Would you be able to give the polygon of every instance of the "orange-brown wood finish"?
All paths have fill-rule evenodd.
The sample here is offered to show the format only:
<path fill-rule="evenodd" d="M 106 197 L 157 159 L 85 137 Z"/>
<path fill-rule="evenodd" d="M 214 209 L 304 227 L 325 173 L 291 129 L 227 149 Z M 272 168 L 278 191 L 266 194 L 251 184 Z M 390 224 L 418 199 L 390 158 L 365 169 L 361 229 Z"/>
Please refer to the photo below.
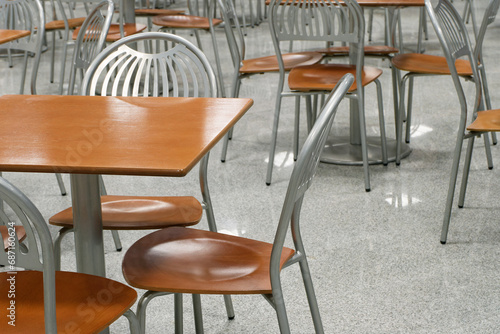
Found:
<path fill-rule="evenodd" d="M 188 28 L 199 29 L 203 29 L 207 30 L 210 29 L 210 24 L 208 18 L 204 17 L 189 15 L 168 15 L 164 16 L 157 16 L 152 18 L 152 23 L 159 26 L 171 28 L 188 29 Z M 223 22 L 219 19 L 212 19 L 213 26 L 216 26 Z"/>
<path fill-rule="evenodd" d="M 145 8 L 141 9 L 135 9 L 135 15 L 138 16 L 147 16 L 166 15 L 177 15 L 182 14 L 186 11 L 182 10 L 164 9 L 148 8 Z"/>
<path fill-rule="evenodd" d="M 135 196 L 115 196 L 107 195 L 101 197 L 102 209 L 102 221 L 103 229 L 119 230 L 155 229 L 164 228 L 170 226 L 188 226 L 197 224 L 201 219 L 203 213 L 203 209 L 200 203 L 196 198 L 189 196 L 161 197 Z M 50 224 L 62 227 L 73 228 L 73 211 L 71 207 L 58 213 L 49 219 Z"/>
<path fill-rule="evenodd" d="M 9 231 L 7 226 L 0 226 L 0 233 L 2 237 L 3 240 L 4 250 L 7 250 L 9 247 L 9 240 L 8 242 L 9 236 Z M 23 226 L 15 226 L 14 228 L 17 236 L 18 240 L 22 242 L 26 237 L 26 232 Z"/>
<path fill-rule="evenodd" d="M 123 37 L 129 36 L 143 31 L 146 29 L 146 25 L 142 24 L 128 23 L 124 23 L 123 25 L 124 35 Z M 118 24 L 111 24 L 106 39 L 107 42 L 113 42 L 118 40 L 122 38 L 120 30 L 120 25 Z"/>
<path fill-rule="evenodd" d="M 383 45 L 368 45 L 364 47 L 364 52 L 365 56 L 390 56 L 388 55 L 399 53 L 399 49 L 394 47 Z M 348 55 L 350 50 L 349 46 L 335 46 L 337 47 L 332 47 L 321 49 L 315 50 L 315 52 L 321 53 L 326 56 L 335 56 Z"/>
<path fill-rule="evenodd" d="M 291 70 L 288 79 L 288 83 L 291 90 L 302 91 L 331 91 L 337 83 L 346 73 L 350 73 L 356 75 L 356 65 L 340 64 L 316 64 L 310 66 L 302 67 L 298 67 Z M 382 70 L 374 67 L 364 66 L 363 68 L 362 81 L 362 87 L 376 80 L 383 72 Z M 359 83 L 355 81 L 348 91 L 351 92 L 357 89 Z"/>
<path fill-rule="evenodd" d="M 100 277 L 70 272 L 56 272 L 56 304 L 57 326 L 59 333 L 97 333 L 106 328 L 130 308 L 134 303 L 137 297 L 136 291 L 126 285 Z M 0 273 L 0 307 L 5 311 L 9 307 L 10 300 L 15 300 L 16 316 L 15 327 L 8 324 L 7 316 L 0 323 L 0 332 L 4 334 L 9 333 L 43 333 L 44 316 L 43 287 L 42 272 L 36 271 L 20 271 L 16 274 Z M 10 286 L 8 278 L 15 277 L 15 299 L 8 298 Z"/>
<path fill-rule="evenodd" d="M 475 132 L 500 132 L 500 109 L 493 110 L 477 111 L 477 117 L 467 128 L 467 130 Z"/>
<path fill-rule="evenodd" d="M 1 44 L 13 41 L 29 35 L 30 35 L 30 31 L 24 30 L 23 30 L 22 30 L 0 29 L 0 44 Z"/>
<path fill-rule="evenodd" d="M 246 112 L 253 103 L 252 99 L 159 97 L 121 97 L 37 95 L 6 95 L 0 97 L 0 171 L 73 173 L 164 176 L 185 176 Z"/>
<path fill-rule="evenodd" d="M 276 56 L 265 56 L 267 57 L 262 57 L 245 60 L 243 60 L 239 72 L 242 73 L 256 73 L 275 72 L 279 71 L 278 61 Z M 288 71 L 295 67 L 316 64 L 324 57 L 322 55 L 316 52 L 299 52 L 293 53 L 283 54 L 282 57 L 286 71 Z"/>
<path fill-rule="evenodd" d="M 126 281 L 131 285 L 138 288 L 155 291 L 204 294 L 271 294 L 271 287 L 269 270 L 270 266 L 269 262 L 272 244 L 254 240 L 208 231 L 178 227 L 173 227 L 157 231 L 142 238 L 131 246 L 124 257 L 122 269 Z M 281 266 L 294 255 L 294 250 L 284 247 L 281 258 Z"/>
<path fill-rule="evenodd" d="M 47 31 L 65 29 L 65 22 L 62 20 L 57 20 L 49 22 L 45 25 L 45 30 Z M 87 17 L 81 17 L 77 18 L 70 18 L 67 20 L 69 28 L 72 29 L 81 26 L 86 18 Z"/>
<path fill-rule="evenodd" d="M 405 53 L 396 55 L 392 60 L 393 65 L 399 70 L 422 74 L 450 75 L 450 71 L 445 57 L 441 56 L 432 55 L 416 53 Z M 458 59 L 456 62 L 457 73 L 462 76 L 472 76 L 472 70 L 469 61 L 462 59 Z"/>

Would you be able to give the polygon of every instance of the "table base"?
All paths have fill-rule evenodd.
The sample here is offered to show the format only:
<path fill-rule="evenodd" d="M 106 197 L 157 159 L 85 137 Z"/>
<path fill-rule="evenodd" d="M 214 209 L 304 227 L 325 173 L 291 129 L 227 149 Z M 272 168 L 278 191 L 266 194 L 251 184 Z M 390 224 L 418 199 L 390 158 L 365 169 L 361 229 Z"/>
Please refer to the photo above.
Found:
<path fill-rule="evenodd" d="M 330 137 L 327 141 L 320 159 L 322 161 L 320 162 L 343 165 L 362 165 L 363 162 L 361 150 L 361 145 L 355 145 L 350 143 L 350 139 L 347 135 L 346 137 Z M 380 137 L 367 137 L 368 154 L 369 164 L 382 164 L 382 157 Z M 396 139 L 387 139 L 387 144 L 388 162 L 394 162 L 396 159 Z M 408 144 L 403 143 L 401 149 L 401 158 L 406 158 L 411 153 L 411 149 Z"/>

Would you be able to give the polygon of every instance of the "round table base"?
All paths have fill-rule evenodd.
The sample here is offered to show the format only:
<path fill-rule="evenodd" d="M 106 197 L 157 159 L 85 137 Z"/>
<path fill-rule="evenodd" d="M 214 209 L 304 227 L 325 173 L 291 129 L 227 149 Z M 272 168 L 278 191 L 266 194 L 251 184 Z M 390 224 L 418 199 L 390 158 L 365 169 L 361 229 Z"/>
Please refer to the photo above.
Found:
<path fill-rule="evenodd" d="M 330 137 L 327 141 L 320 159 L 322 162 L 343 165 L 362 165 L 363 163 L 361 149 L 361 145 L 355 145 L 350 143 L 350 137 Z M 369 164 L 382 164 L 382 157 L 380 137 L 367 137 L 368 153 Z M 387 146 L 388 162 L 394 162 L 396 159 L 396 139 L 387 139 Z M 403 143 L 401 149 L 401 158 L 406 158 L 411 152 L 411 148 L 405 143 Z"/>

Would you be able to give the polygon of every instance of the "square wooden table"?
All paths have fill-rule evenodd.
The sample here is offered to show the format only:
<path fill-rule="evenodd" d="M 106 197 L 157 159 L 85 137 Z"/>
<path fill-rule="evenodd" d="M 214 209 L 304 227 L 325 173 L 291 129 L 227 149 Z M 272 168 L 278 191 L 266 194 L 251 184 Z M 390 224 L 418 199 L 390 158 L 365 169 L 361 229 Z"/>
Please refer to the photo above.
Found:
<path fill-rule="evenodd" d="M 30 172 L 71 173 L 71 181 L 77 263 L 77 271 L 104 276 L 105 272 L 101 209 L 98 175 L 103 174 L 181 177 L 186 175 L 235 124 L 254 103 L 251 99 L 208 98 L 142 97 L 58 96 L 5 95 L 0 97 L 0 171 Z"/>

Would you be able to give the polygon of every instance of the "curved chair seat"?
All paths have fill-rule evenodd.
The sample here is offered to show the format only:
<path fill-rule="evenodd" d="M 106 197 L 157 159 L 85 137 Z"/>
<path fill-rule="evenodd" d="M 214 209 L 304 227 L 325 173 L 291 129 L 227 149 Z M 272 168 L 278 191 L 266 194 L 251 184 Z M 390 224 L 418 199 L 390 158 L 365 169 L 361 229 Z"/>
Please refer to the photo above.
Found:
<path fill-rule="evenodd" d="M 279 71 L 278 61 L 276 56 L 269 56 L 265 57 L 262 57 L 244 60 L 242 61 L 242 65 L 239 70 L 240 73 L 256 73 L 275 72 Z M 285 68 L 288 71 L 298 66 L 312 65 L 318 63 L 323 57 L 322 55 L 316 52 L 300 52 L 296 53 L 282 54 Z"/>
<path fill-rule="evenodd" d="M 493 110 L 477 111 L 477 117 L 467 128 L 468 131 L 479 132 L 495 131 L 496 132 L 500 131 L 500 109 Z"/>
<path fill-rule="evenodd" d="M 440 56 L 416 53 L 397 54 L 392 60 L 393 65 L 399 70 L 421 74 L 446 75 L 450 75 L 450 71 L 445 57 Z M 468 60 L 462 59 L 457 59 L 456 66 L 458 74 L 462 76 L 472 76 L 472 70 Z"/>
<path fill-rule="evenodd" d="M 65 27 L 65 22 L 62 20 L 57 20 L 49 22 L 45 25 L 45 30 L 48 31 L 53 30 L 64 29 Z M 87 17 L 81 17 L 77 18 L 71 18 L 67 20 L 68 24 L 68 27 L 71 29 L 78 27 L 82 25 L 86 18 Z"/>
<path fill-rule="evenodd" d="M 7 250 L 9 247 L 9 240 L 8 242 L 9 234 L 8 227 L 6 226 L 0 226 L 0 233 L 2 236 L 3 240 L 4 250 Z M 15 226 L 15 231 L 18 239 L 21 243 L 26 237 L 26 232 L 23 226 Z"/>
<path fill-rule="evenodd" d="M 128 310 L 134 303 L 137 297 L 135 290 L 121 283 L 101 277 L 71 272 L 56 272 L 56 305 L 57 327 L 60 332 L 70 332 L 91 333 L 96 333 L 106 328 Z M 44 302 L 43 273 L 39 271 L 19 271 L 15 276 L 15 286 L 16 318 L 15 327 L 9 325 L 7 320 L 0 322 L 0 333 L 38 333 L 43 332 L 44 316 Z M 7 309 L 9 301 L 8 296 L 10 285 L 7 279 L 14 275 L 7 273 L 0 273 L 0 292 L 4 297 L 0 303 L 3 310 Z"/>
<path fill-rule="evenodd" d="M 210 26 L 209 19 L 205 17 L 189 15 L 167 15 L 165 16 L 157 16 L 152 19 L 153 24 L 164 27 L 172 28 L 187 29 L 202 29 L 209 30 Z M 218 19 L 212 19 L 213 26 L 216 26 L 223 22 L 222 20 Z"/>
<path fill-rule="evenodd" d="M 201 219 L 203 212 L 202 204 L 195 198 L 190 196 L 160 197 L 132 196 L 121 196 L 107 195 L 101 197 L 102 209 L 102 219 L 103 229 L 114 230 L 124 230 L 155 229 L 164 228 L 173 225 L 189 226 L 197 224 Z M 73 228 L 73 215 L 72 206 L 56 214 L 49 219 L 50 224 L 62 227 Z"/>
<path fill-rule="evenodd" d="M 288 85 L 291 90 L 307 92 L 308 91 L 325 91 L 333 89 L 340 79 L 347 73 L 356 74 L 356 65 L 340 64 L 314 64 L 316 65 L 298 67 L 291 70 L 288 79 Z M 362 87 L 376 80 L 383 72 L 381 69 L 364 65 L 362 75 Z M 347 92 L 352 92 L 356 90 L 358 84 L 356 80 Z"/>
<path fill-rule="evenodd" d="M 145 8 L 141 8 L 143 9 L 135 9 L 135 15 L 138 16 L 147 16 L 166 15 L 177 15 L 185 13 L 185 10 L 162 9 Z"/>
<path fill-rule="evenodd" d="M 154 232 L 144 237 L 132 245 L 125 255 L 122 266 L 124 276 L 127 282 L 134 287 L 154 291 L 203 294 L 272 294 L 269 270 L 270 266 L 270 257 L 273 245 L 265 242 L 208 231 L 178 227 L 173 227 Z M 287 248 L 283 248 L 280 267 L 293 256 L 294 250 Z"/>
<path fill-rule="evenodd" d="M 145 30 L 146 29 L 146 25 L 140 24 L 128 23 L 124 23 L 123 25 L 124 35 L 123 37 L 129 36 L 140 32 Z M 120 31 L 120 28 L 119 24 L 111 24 L 106 39 L 107 42 L 114 42 L 122 38 Z"/>
<path fill-rule="evenodd" d="M 394 47 L 383 45 L 368 45 L 364 47 L 364 52 L 365 56 L 390 56 L 388 55 L 399 53 L 399 49 Z M 332 47 L 316 50 L 314 51 L 321 53 L 326 56 L 335 56 L 348 55 L 350 50 L 349 46 L 335 46 L 337 47 Z"/>

